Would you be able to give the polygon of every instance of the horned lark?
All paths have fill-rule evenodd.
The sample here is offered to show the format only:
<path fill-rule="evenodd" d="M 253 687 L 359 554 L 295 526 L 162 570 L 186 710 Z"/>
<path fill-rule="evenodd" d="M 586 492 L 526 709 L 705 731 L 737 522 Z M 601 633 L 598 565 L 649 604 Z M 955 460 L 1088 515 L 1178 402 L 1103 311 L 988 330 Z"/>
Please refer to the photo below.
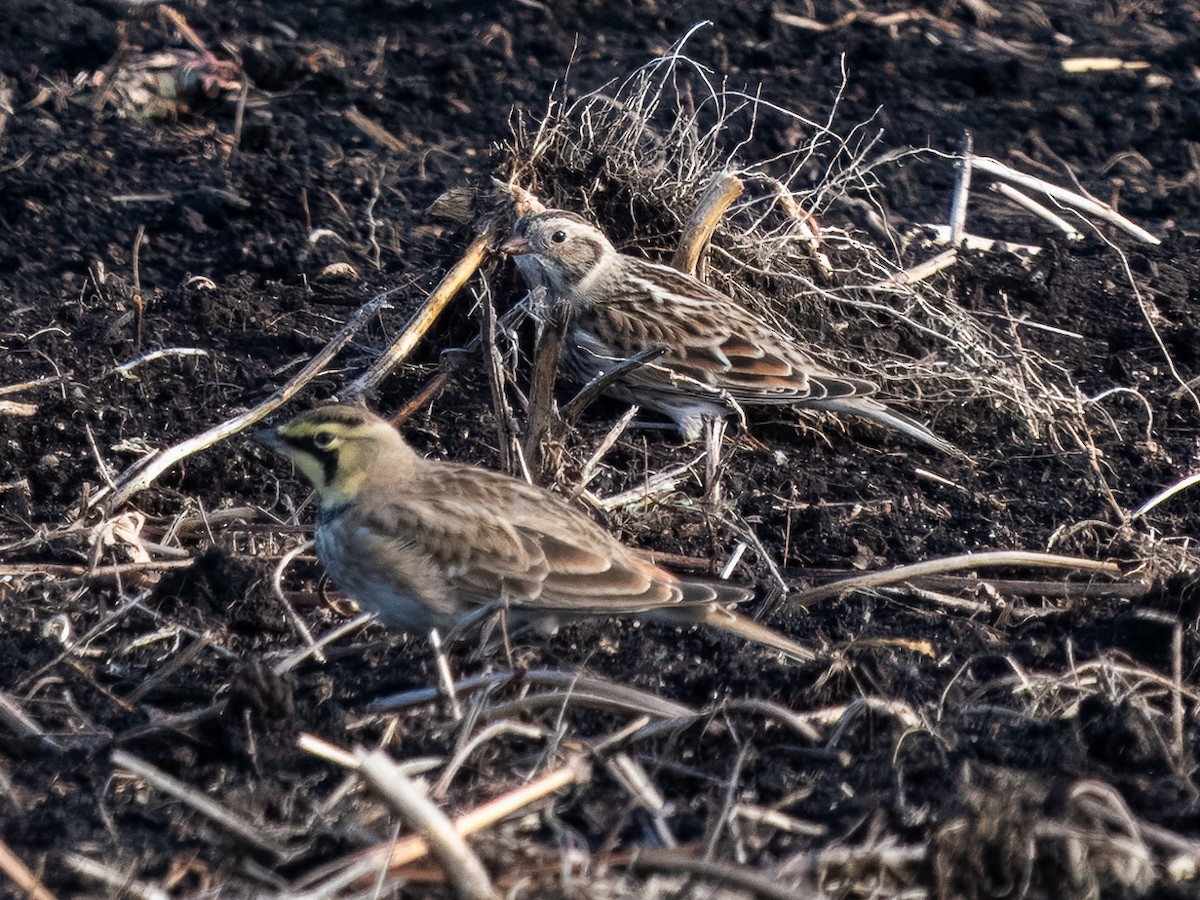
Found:
<path fill-rule="evenodd" d="M 568 376 L 585 383 L 643 348 L 660 345 L 666 349 L 661 358 L 622 377 L 609 391 L 620 399 L 650 408 L 668 416 L 689 441 L 699 436 L 704 418 L 728 415 L 743 405 L 786 405 L 863 416 L 900 431 L 939 451 L 961 456 L 960 451 L 915 420 L 870 397 L 877 388 L 866 380 L 840 375 L 816 362 L 793 337 L 787 336 L 725 294 L 676 269 L 619 253 L 599 229 L 574 213 L 552 210 L 519 219 L 502 249 L 513 256 L 527 255 L 537 262 L 552 294 L 569 299 L 573 319 L 560 363 Z"/>
<path fill-rule="evenodd" d="M 388 422 L 360 407 L 333 405 L 312 409 L 262 436 L 263 440 L 290 458 L 316 488 L 320 499 L 315 532 L 318 555 L 337 585 L 392 628 L 403 631 L 450 628 L 476 610 L 497 601 L 507 609 L 511 620 L 550 634 L 560 625 L 583 617 L 637 615 L 680 625 L 702 624 L 738 634 L 803 661 L 815 658 L 809 649 L 726 608 L 751 597 L 749 590 L 722 582 L 683 579 L 637 556 L 587 516 L 551 493 L 494 471 L 460 464 L 428 460 L 417 454 Z"/>

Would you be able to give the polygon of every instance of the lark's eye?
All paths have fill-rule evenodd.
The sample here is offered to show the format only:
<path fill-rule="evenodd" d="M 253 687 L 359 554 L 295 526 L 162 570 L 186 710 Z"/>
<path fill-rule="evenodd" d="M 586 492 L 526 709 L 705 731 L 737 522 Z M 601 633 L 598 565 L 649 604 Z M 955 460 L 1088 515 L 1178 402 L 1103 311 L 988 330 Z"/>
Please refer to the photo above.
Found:
<path fill-rule="evenodd" d="M 555 244 L 561 244 L 565 242 L 567 238 L 567 233 L 563 230 L 558 230 L 551 235 L 551 242 Z"/>
<path fill-rule="evenodd" d="M 315 433 L 313 439 L 313 444 L 319 449 L 328 449 L 334 442 L 334 436 L 331 432 L 324 431 Z"/>

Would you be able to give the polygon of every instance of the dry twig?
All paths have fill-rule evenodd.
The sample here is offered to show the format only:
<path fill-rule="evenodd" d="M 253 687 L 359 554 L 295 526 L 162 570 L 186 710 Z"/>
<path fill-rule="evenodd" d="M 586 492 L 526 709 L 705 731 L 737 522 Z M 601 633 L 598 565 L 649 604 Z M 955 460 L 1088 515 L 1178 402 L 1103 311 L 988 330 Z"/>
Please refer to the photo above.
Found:
<path fill-rule="evenodd" d="M 0 871 L 10 879 L 24 895 L 32 900 L 55 900 L 54 895 L 42 885 L 40 880 L 12 851 L 4 842 L 0 840 Z"/>
<path fill-rule="evenodd" d="M 552 434 L 559 417 L 555 411 L 553 396 L 561 344 L 569 322 L 570 308 L 564 297 L 560 298 L 551 306 L 545 302 L 545 287 L 539 287 L 529 300 L 532 306 L 547 310 L 541 323 L 534 354 L 523 448 L 523 454 L 527 465 L 536 480 L 541 470 L 541 453 L 543 440 Z"/>
<path fill-rule="evenodd" d="M 185 783 L 126 751 L 116 749 L 111 756 L 114 765 L 149 783 L 164 793 L 186 804 L 202 815 L 255 849 L 269 854 L 279 860 L 286 859 L 290 855 L 286 847 L 265 833 L 261 826 L 256 826 L 247 814 L 232 811 L 213 800 L 202 791 Z"/>
<path fill-rule="evenodd" d="M 742 194 L 745 185 L 733 172 L 724 171 L 715 174 L 710 180 L 691 215 L 684 225 L 679 244 L 671 263 L 674 268 L 695 277 L 701 257 L 722 217 L 731 204 Z"/>
<path fill-rule="evenodd" d="M 963 569 L 1006 567 L 1044 567 L 1098 572 L 1110 575 L 1120 575 L 1120 568 L 1114 563 L 1028 551 L 994 551 L 949 557 L 867 574 L 838 581 L 793 595 L 788 599 L 804 607 L 852 590 L 859 590 L 899 583 L 915 577 L 945 573 Z"/>
<path fill-rule="evenodd" d="M 121 897 L 130 897 L 136 900 L 169 900 L 170 894 L 164 890 L 133 879 L 126 869 L 108 865 L 80 854 L 67 851 L 62 858 L 67 866 L 79 875 L 100 883 L 111 889 Z"/>
<path fill-rule="evenodd" d="M 373 883 L 378 872 L 394 873 L 400 868 L 425 856 L 430 850 L 422 838 L 414 836 L 397 842 L 388 842 L 326 865 L 306 876 L 299 884 L 306 889 L 305 898 L 327 897 L 342 886 L 360 882 Z M 563 766 L 468 812 L 453 821 L 453 828 L 460 836 L 467 836 L 492 824 L 569 785 L 585 782 L 589 776 L 587 767 L 577 756 Z"/>
<path fill-rule="evenodd" d="M 1126 232 L 1144 243 L 1157 245 L 1162 242 L 1149 232 L 1120 215 L 1110 208 L 1094 200 L 1032 176 L 1020 172 L 994 159 L 975 156 L 973 162 L 975 168 L 986 173 L 1044 194 L 1053 199 L 1104 221 Z"/>
<path fill-rule="evenodd" d="M 769 900 L 796 900 L 797 893 L 794 887 L 779 883 L 776 877 L 736 863 L 692 857 L 678 851 L 642 849 L 631 854 L 630 866 L 636 870 L 681 873 L 718 882 L 733 888 L 750 892 L 753 896 Z"/>
<path fill-rule="evenodd" d="M 462 834 L 442 811 L 426 797 L 418 784 L 407 777 L 385 752 L 360 750 L 355 752 L 359 774 L 398 812 L 408 825 L 420 834 L 429 850 L 438 860 L 459 896 L 471 900 L 493 900 L 497 895 L 482 864 L 466 843 Z"/>
<path fill-rule="evenodd" d="M 614 711 L 648 715 L 660 719 L 691 719 L 699 715 L 695 710 L 637 689 L 603 679 L 578 673 L 547 670 L 530 670 L 521 672 L 511 671 L 494 672 L 462 679 L 454 684 L 454 692 L 460 697 L 483 689 L 494 690 L 510 686 L 517 687 L 527 685 L 565 689 L 576 702 L 591 704 Z M 423 688 L 378 699 L 368 706 L 371 712 L 385 712 L 436 701 L 442 695 L 439 688 Z M 497 709 L 491 709 L 490 714 L 495 718 L 502 718 Z"/>
<path fill-rule="evenodd" d="M 217 425 L 168 449 L 149 454 L 121 473 L 112 488 L 101 489 L 89 502 L 93 509 L 104 499 L 107 513 L 114 511 L 136 494 L 148 487 L 164 472 L 187 457 L 237 434 L 260 421 L 287 402 L 324 369 L 333 358 L 401 289 L 396 288 L 379 294 L 361 307 L 332 340 L 291 379 L 264 401 L 250 410 Z"/>
<path fill-rule="evenodd" d="M 410 320 L 402 332 L 368 370 L 341 392 L 342 399 L 349 401 L 374 392 L 392 371 L 406 359 L 411 351 L 434 323 L 449 303 L 475 272 L 492 248 L 494 237 L 490 232 L 485 232 L 474 239 L 462 257 L 443 278 L 420 309 Z"/>

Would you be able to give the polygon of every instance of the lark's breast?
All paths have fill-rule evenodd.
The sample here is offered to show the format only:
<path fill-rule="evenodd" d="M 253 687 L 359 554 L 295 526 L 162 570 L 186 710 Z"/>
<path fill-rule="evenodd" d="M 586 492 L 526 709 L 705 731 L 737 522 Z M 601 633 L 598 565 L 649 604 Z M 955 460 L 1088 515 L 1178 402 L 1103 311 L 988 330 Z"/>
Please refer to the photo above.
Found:
<path fill-rule="evenodd" d="M 318 556 L 337 587 L 352 598 L 367 612 L 372 612 L 389 628 L 402 632 L 424 633 L 435 627 L 446 627 L 455 617 L 431 606 L 442 598 L 425 597 L 416 583 L 426 579 L 413 577 L 414 572 L 391 554 L 385 559 L 380 558 L 355 537 L 355 530 L 339 520 L 317 525 L 315 540 Z M 408 560 L 420 569 L 419 559 Z"/>

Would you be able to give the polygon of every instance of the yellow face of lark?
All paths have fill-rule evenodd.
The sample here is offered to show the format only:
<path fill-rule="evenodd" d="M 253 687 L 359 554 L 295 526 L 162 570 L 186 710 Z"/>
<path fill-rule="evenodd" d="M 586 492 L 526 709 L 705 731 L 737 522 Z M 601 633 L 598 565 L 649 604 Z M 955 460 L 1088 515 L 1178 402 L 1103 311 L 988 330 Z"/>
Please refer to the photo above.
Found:
<path fill-rule="evenodd" d="M 354 498 L 360 489 L 365 471 L 365 462 L 372 454 L 372 446 L 378 439 L 371 415 L 355 408 L 327 407 L 309 411 L 270 432 L 267 438 L 268 443 L 289 457 L 318 490 L 322 506 L 338 505 Z"/>

